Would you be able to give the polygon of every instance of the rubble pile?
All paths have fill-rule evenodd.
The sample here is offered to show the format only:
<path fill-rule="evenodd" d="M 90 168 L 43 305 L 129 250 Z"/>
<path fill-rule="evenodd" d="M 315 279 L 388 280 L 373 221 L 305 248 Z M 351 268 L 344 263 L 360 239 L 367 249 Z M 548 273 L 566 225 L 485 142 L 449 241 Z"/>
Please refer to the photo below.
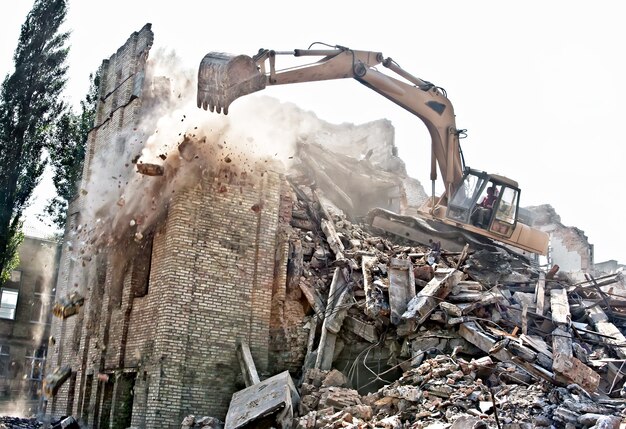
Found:
<path fill-rule="evenodd" d="M 601 403 L 593 399 L 576 385 L 571 385 L 566 388 L 550 386 L 546 383 L 533 384 L 523 383 L 523 373 L 515 380 L 515 369 L 503 363 L 495 363 L 488 357 L 470 361 L 444 354 L 428 360 L 404 373 L 401 378 L 371 394 L 361 396 L 344 382 L 337 386 L 327 381 L 333 372 L 312 369 L 308 371 L 300 390 L 302 396 L 299 411 L 301 415 L 293 426 L 302 429 L 347 427 L 352 428 L 472 428 L 506 427 L 511 428 L 560 427 L 619 427 L 621 406 L 610 402 Z M 505 383 L 498 378 L 507 374 L 509 382 Z"/>
<path fill-rule="evenodd" d="M 22 418 L 6 416 L 0 416 L 0 429 L 14 429 L 12 428 L 36 429 L 40 428 L 44 425 L 35 418 Z"/>
<path fill-rule="evenodd" d="M 310 328 L 305 361 L 297 385 L 301 398 L 293 424 L 301 429 L 349 427 L 362 428 L 570 427 L 575 428 L 618 427 L 625 415 L 624 364 L 626 357 L 626 339 L 622 333 L 626 299 L 612 288 L 623 285 L 621 273 L 576 283 L 558 274 L 558 265 L 546 272 L 516 253 L 495 246 L 449 253 L 433 240 L 428 247 L 388 236 L 360 221 L 351 219 L 302 176 L 290 180 L 296 196 L 293 209 L 287 295 L 304 303 L 307 324 Z M 367 355 L 373 349 L 380 349 L 386 360 L 374 371 Z M 342 355 L 349 349 L 363 350 L 351 365 L 342 365 Z M 370 376 L 367 381 L 357 380 L 357 367 Z"/>

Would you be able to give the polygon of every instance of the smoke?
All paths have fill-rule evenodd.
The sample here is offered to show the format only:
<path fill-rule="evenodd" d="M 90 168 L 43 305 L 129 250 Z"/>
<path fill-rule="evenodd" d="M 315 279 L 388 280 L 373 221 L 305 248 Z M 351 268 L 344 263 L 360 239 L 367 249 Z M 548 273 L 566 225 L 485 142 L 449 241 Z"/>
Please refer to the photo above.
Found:
<path fill-rule="evenodd" d="M 119 132 L 104 146 L 97 147 L 88 172 L 88 180 L 81 190 L 84 202 L 80 224 L 77 228 L 79 256 L 88 259 L 102 247 L 126 243 L 130 239 L 140 240 L 166 212 L 171 198 L 177 193 L 199 184 L 203 177 L 210 177 L 225 168 L 237 174 L 245 174 L 251 178 L 259 176 L 268 165 L 274 168 L 287 168 L 294 154 L 296 141 L 305 140 L 319 130 L 321 122 L 313 113 L 304 111 L 289 103 L 282 103 L 270 97 L 256 96 L 243 97 L 232 105 L 228 116 L 201 110 L 196 105 L 196 71 L 180 70 L 177 56 L 173 52 L 158 51 L 148 61 L 139 120 L 136 125 Z M 137 172 L 142 167 L 162 170 L 162 176 L 150 176 Z"/>
<path fill-rule="evenodd" d="M 15 400 L 6 401 L 0 404 L 0 416 L 10 416 L 16 418 L 30 418 L 36 415 L 37 411 L 37 402 L 20 398 Z M 0 427 L 5 427 L 4 425 L 0 425 Z"/>
<path fill-rule="evenodd" d="M 51 308 L 51 298 L 54 294 L 53 289 L 55 280 L 54 276 L 56 263 L 56 243 L 52 242 L 42 242 L 32 258 L 30 269 L 40 274 L 41 289 L 38 296 L 41 301 L 40 306 L 41 310 Z M 46 313 L 42 310 L 37 319 L 40 323 L 33 325 L 32 334 L 32 342 L 34 350 L 41 345 L 45 331 L 45 324 Z"/>

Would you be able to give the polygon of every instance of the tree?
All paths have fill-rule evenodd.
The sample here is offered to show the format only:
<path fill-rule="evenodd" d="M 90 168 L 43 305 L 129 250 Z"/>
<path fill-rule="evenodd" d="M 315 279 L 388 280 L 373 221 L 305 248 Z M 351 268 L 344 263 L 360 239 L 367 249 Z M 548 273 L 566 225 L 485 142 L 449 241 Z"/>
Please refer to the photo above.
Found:
<path fill-rule="evenodd" d="M 83 164 L 88 133 L 92 129 L 95 117 L 100 76 L 99 71 L 90 75 L 90 87 L 85 99 L 81 101 L 81 111 L 78 115 L 69 109 L 62 114 L 54 127 L 48 150 L 53 171 L 53 181 L 58 194 L 49 203 L 46 208 L 46 212 L 59 228 L 64 228 L 66 220 L 66 214 L 69 203 L 77 196 L 79 182 L 82 176 Z"/>
<path fill-rule="evenodd" d="M 70 33 L 58 31 L 67 13 L 66 0 L 35 0 L 32 8 L 22 26 L 16 50 L 13 56 L 15 71 L 4 78 L 0 90 L 0 275 L 8 276 L 8 262 L 14 258 L 16 248 L 14 239 L 20 235 L 22 214 L 35 187 L 38 183 L 46 165 L 43 150 L 49 135 L 51 126 L 61 113 L 64 107 L 60 95 L 65 85 L 67 68 L 65 64 L 69 48 L 65 46 Z"/>

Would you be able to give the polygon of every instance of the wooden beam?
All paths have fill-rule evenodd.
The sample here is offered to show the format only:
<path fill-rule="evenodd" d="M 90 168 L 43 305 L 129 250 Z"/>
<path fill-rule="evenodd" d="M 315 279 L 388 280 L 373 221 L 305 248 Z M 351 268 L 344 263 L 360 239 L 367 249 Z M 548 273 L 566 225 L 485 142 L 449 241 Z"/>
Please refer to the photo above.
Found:
<path fill-rule="evenodd" d="M 260 383 L 260 379 L 257 372 L 248 344 L 242 340 L 238 340 L 237 345 L 236 352 L 240 366 L 246 386 L 247 387 Z"/>
<path fill-rule="evenodd" d="M 347 290 L 347 285 L 343 274 L 341 268 L 336 268 L 334 272 L 333 278 L 331 283 L 322 326 L 322 330 L 316 358 L 315 368 L 326 370 L 331 370 L 337 334 L 341 326 L 340 322 L 336 320 L 337 306 L 343 293 Z"/>
<path fill-rule="evenodd" d="M 434 278 L 408 303 L 407 310 L 402 316 L 403 319 L 415 319 L 418 326 L 424 322 L 443 299 L 446 298 L 452 289 L 460 280 L 462 273 L 454 269 L 436 269 Z"/>
<path fill-rule="evenodd" d="M 330 221 L 322 218 L 321 223 L 321 228 L 326 236 L 327 242 L 329 246 L 334 253 L 337 260 L 344 259 L 343 253 L 345 250 L 343 244 L 338 236 L 333 223 Z"/>
<path fill-rule="evenodd" d="M 460 325 L 458 333 L 463 338 L 483 351 L 503 362 L 512 362 L 513 354 L 505 348 L 503 348 L 494 353 L 489 353 L 493 346 L 497 343 L 496 339 L 487 334 L 480 329 L 478 327 L 475 322 L 465 322 Z"/>

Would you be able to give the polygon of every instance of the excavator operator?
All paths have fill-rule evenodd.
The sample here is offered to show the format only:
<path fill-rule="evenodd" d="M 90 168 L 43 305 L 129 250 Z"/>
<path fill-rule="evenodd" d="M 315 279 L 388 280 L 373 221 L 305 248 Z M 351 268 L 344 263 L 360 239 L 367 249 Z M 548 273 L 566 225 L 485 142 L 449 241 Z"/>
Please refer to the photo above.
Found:
<path fill-rule="evenodd" d="M 492 214 L 493 206 L 498 196 L 498 191 L 495 185 L 493 183 L 487 190 L 487 194 L 476 208 L 474 215 L 474 225 L 479 226 L 484 228 L 487 227 Z"/>

